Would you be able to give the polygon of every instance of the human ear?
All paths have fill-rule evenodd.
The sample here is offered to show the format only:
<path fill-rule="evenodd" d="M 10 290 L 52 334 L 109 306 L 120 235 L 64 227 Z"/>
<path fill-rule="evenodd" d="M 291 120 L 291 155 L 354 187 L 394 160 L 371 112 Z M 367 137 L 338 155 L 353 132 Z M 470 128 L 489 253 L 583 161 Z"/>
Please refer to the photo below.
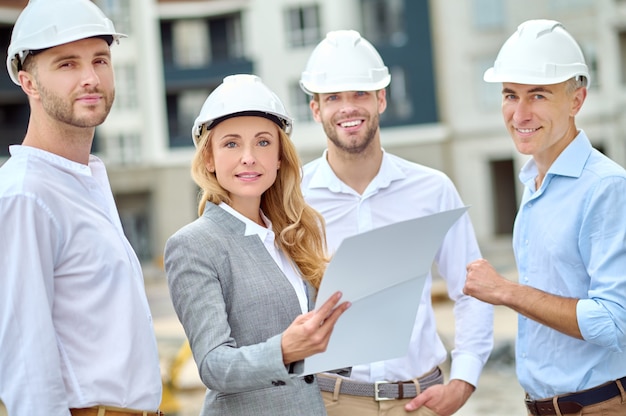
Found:
<path fill-rule="evenodd" d="M 320 106 L 319 101 L 315 100 L 316 99 L 311 99 L 309 103 L 309 106 L 311 110 L 314 120 L 321 123 L 320 110 Z"/>
<path fill-rule="evenodd" d="M 580 110 L 586 98 L 587 94 L 587 87 L 580 87 L 573 93 L 572 102 L 570 113 L 571 117 L 575 116 Z"/>
<path fill-rule="evenodd" d="M 21 87 L 25 94 L 30 97 L 38 97 L 39 95 L 37 81 L 32 74 L 21 69 L 18 73 L 18 78 Z"/>
<path fill-rule="evenodd" d="M 377 90 L 376 98 L 377 96 L 378 108 L 378 113 L 381 114 L 385 111 L 387 105 L 386 94 L 386 89 L 382 89 L 378 91 Z"/>

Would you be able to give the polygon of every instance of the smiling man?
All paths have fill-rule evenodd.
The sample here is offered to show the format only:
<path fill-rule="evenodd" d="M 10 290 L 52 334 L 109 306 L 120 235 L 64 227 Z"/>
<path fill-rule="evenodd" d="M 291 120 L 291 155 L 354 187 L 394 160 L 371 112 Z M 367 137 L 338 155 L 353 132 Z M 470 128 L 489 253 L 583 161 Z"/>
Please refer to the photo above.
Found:
<path fill-rule="evenodd" d="M 96 127 L 105 121 L 114 101 L 115 89 L 110 44 L 123 36 L 116 32 L 111 21 L 90 0 L 31 0 L 16 22 L 8 51 L 7 66 L 10 77 L 27 95 L 30 107 L 28 128 L 22 144 L 10 147 L 11 158 L 0 168 L 0 316 L 0 396 L 11 416 L 55 415 L 64 416 L 102 416 L 157 415 L 161 397 L 161 381 L 157 346 L 140 263 L 124 234 L 103 163 L 90 153 Z"/>
<path fill-rule="evenodd" d="M 393 223 L 463 206 L 461 199 L 449 178 L 441 172 L 403 159 L 383 151 L 378 117 L 386 110 L 386 88 L 391 81 L 388 69 L 373 46 L 356 31 L 341 30 L 328 33 L 312 53 L 300 81 L 302 89 L 311 96 L 310 106 L 314 119 L 322 125 L 327 138 L 327 148 L 322 157 L 305 165 L 302 186 L 305 199 L 325 217 L 328 246 L 333 253 L 344 238 Z M 438 335 L 431 302 L 431 275 L 427 280 L 422 296 L 415 294 L 415 302 L 421 303 L 414 326 L 408 354 L 398 359 L 356 366 L 351 369 L 351 374 L 324 374 L 318 379 L 329 416 L 415 415 L 452 415 L 466 402 L 474 390 L 483 367 L 491 351 L 493 323 L 492 306 L 462 294 L 466 263 L 481 257 L 469 217 L 466 213 L 449 231 L 435 259 L 438 270 L 446 281 L 450 298 L 455 302 L 456 335 L 449 383 L 443 385 L 443 375 L 439 367 L 446 359 L 447 351 Z M 395 305 L 378 305 L 382 308 L 393 308 Z"/>
<path fill-rule="evenodd" d="M 531 20 L 521 24 L 518 29 L 503 45 L 492 68 L 485 72 L 484 81 L 502 83 L 502 111 L 504 122 L 518 151 L 531 157 L 518 175 L 525 188 L 514 226 L 513 246 L 520 277 L 519 283 L 504 279 L 485 259 L 469 263 L 465 293 L 495 305 L 505 305 L 519 313 L 516 362 L 518 378 L 527 395 L 526 404 L 530 415 L 593 415 L 614 416 L 626 414 L 626 218 L 623 209 L 626 204 L 626 170 L 592 147 L 584 131 L 576 127 L 575 119 L 586 98 L 589 72 L 579 45 L 559 22 L 548 20 Z"/>

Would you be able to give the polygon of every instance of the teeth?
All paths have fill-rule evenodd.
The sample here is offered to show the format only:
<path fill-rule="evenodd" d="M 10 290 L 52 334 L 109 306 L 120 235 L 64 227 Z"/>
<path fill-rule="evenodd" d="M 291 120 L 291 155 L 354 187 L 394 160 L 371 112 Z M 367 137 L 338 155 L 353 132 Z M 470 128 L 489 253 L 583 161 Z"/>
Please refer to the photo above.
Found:
<path fill-rule="evenodd" d="M 356 120 L 354 121 L 347 122 L 341 123 L 342 128 L 343 127 L 353 127 L 361 124 L 361 122 L 360 120 Z"/>
<path fill-rule="evenodd" d="M 516 129 L 521 133 L 531 133 L 535 131 L 537 129 L 518 129 L 520 128 Z"/>

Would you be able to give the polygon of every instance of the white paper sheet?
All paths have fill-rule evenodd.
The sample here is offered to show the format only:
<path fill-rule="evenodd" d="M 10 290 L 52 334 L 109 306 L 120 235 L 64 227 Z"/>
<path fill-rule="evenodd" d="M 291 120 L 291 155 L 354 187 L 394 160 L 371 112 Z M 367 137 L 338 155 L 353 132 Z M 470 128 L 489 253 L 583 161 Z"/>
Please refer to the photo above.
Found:
<path fill-rule="evenodd" d="M 337 321 L 326 352 L 306 358 L 303 375 L 327 371 L 355 365 L 402 357 L 407 354 L 409 343 L 426 278 L 431 268 L 434 257 L 449 229 L 468 208 L 463 207 L 456 209 L 397 223 L 347 238 L 340 244 L 327 269 L 319 290 L 316 305 L 317 310 L 336 290 L 343 293 L 342 301 L 349 301 L 353 304 Z"/>

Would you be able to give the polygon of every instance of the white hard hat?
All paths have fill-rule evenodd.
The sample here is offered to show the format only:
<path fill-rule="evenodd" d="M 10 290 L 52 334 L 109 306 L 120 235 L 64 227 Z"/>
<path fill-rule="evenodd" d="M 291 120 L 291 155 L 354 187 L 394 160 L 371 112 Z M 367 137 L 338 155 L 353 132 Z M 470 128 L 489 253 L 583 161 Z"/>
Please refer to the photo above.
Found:
<path fill-rule="evenodd" d="M 109 36 L 116 41 L 126 36 L 116 32 L 113 24 L 95 4 L 89 0 L 31 0 L 19 16 L 14 26 L 10 44 L 8 48 L 7 69 L 13 82 L 19 85 L 17 74 L 24 59 L 30 51 L 40 50 L 87 38 L 99 36 Z"/>
<path fill-rule="evenodd" d="M 258 76 L 247 74 L 238 74 L 225 77 L 222 83 L 208 96 L 203 105 L 192 129 L 192 138 L 195 146 L 203 131 L 209 130 L 225 119 L 237 116 L 250 115 L 265 117 L 276 123 L 287 135 L 291 134 L 293 122 L 281 101 L 275 93 L 266 86 Z"/>
<path fill-rule="evenodd" d="M 373 91 L 382 89 L 389 85 L 391 76 L 381 57 L 374 47 L 355 30 L 339 30 L 329 32 L 313 51 L 301 76 L 300 85 L 304 92 L 310 95 L 317 93 L 327 93 L 347 91 Z"/>
<path fill-rule="evenodd" d="M 519 25 L 516 32 L 504 43 L 499 52 L 493 67 L 488 69 L 484 74 L 484 80 L 488 82 L 507 82 L 531 85 L 544 85 L 560 83 L 574 77 L 583 76 L 586 80 L 586 85 L 589 85 L 589 72 L 581 49 L 575 39 L 568 33 L 560 22 L 540 19 L 527 21 Z"/>

